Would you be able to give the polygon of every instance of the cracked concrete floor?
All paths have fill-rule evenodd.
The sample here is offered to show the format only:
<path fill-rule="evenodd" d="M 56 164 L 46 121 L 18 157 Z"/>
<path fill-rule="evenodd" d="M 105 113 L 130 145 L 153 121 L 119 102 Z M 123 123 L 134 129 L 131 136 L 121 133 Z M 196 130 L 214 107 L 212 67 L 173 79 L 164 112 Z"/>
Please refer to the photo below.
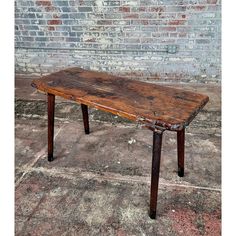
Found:
<path fill-rule="evenodd" d="M 15 227 L 16 235 L 163 235 L 221 235 L 221 169 L 220 88 L 215 85 L 186 85 L 189 89 L 209 94 L 211 101 L 186 130 L 186 176 L 182 178 L 177 177 L 176 132 L 164 132 L 157 212 L 157 220 L 151 220 L 148 215 L 149 203 L 151 157 L 152 151 L 152 134 L 150 130 L 141 129 L 134 124 L 105 113 L 90 109 L 90 118 L 91 134 L 85 135 L 83 129 L 80 108 L 77 104 L 58 99 L 56 108 L 55 133 L 55 160 L 50 163 L 46 161 L 47 139 L 47 126 L 45 105 L 45 95 L 37 93 L 29 85 L 31 80 L 23 78 L 16 78 L 16 87 L 15 162 Z"/>

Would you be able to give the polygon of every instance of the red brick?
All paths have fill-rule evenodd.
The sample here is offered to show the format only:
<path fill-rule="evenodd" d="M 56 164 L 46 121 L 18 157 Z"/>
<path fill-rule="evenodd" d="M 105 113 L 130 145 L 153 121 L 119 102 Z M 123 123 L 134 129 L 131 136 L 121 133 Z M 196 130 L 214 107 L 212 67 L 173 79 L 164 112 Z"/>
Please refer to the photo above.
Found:
<path fill-rule="evenodd" d="M 49 26 L 48 29 L 50 31 L 54 31 L 55 29 L 55 27 L 53 26 Z"/>
<path fill-rule="evenodd" d="M 52 6 L 46 6 L 45 9 L 47 12 L 54 11 L 56 11 L 58 9 Z"/>
<path fill-rule="evenodd" d="M 164 10 L 164 8 L 162 7 L 152 7 L 151 6 L 150 11 L 155 12 L 163 12 Z"/>
<path fill-rule="evenodd" d="M 174 20 L 172 21 L 171 21 L 167 24 L 172 25 L 183 25 L 185 22 L 185 20 Z"/>
<path fill-rule="evenodd" d="M 83 41 L 85 42 L 96 42 L 96 39 L 94 38 L 90 38 L 92 39 L 87 39 Z"/>
<path fill-rule="evenodd" d="M 159 29 L 162 31 L 176 31 L 176 27 L 160 27 Z"/>
<path fill-rule="evenodd" d="M 139 7 L 138 10 L 139 8 L 139 12 L 143 12 L 147 11 L 146 7 Z"/>
<path fill-rule="evenodd" d="M 40 6 L 51 6 L 51 4 L 52 6 L 51 1 L 36 1 L 36 4 Z"/>
<path fill-rule="evenodd" d="M 62 24 L 62 21 L 60 20 L 48 20 L 47 24 L 48 22 L 48 25 L 58 25 Z"/>
<path fill-rule="evenodd" d="M 194 10 L 199 10 L 200 11 L 205 9 L 207 7 L 205 6 L 199 5 L 197 6 L 192 6 L 191 8 Z"/>
<path fill-rule="evenodd" d="M 148 23 L 148 20 L 142 20 L 139 22 L 143 25 L 148 25 L 149 21 Z"/>
<path fill-rule="evenodd" d="M 207 4 L 217 4 L 217 0 L 207 0 Z"/>
<path fill-rule="evenodd" d="M 130 12 L 130 7 L 122 6 L 124 7 L 120 7 L 119 10 L 119 11 L 124 12 Z"/>

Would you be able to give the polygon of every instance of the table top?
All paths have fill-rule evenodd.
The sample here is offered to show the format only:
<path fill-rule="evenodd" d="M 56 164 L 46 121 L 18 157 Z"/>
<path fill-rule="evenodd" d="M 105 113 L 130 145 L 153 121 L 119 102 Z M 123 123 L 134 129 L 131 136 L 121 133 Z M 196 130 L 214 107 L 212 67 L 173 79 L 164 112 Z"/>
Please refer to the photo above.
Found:
<path fill-rule="evenodd" d="M 69 99 L 105 111 L 139 122 L 152 129 L 165 129 L 177 131 L 186 127 L 209 100 L 208 96 L 192 92 L 160 85 L 128 79 L 108 74 L 103 72 L 89 71 L 76 67 L 62 70 L 32 81 L 32 86 L 39 90 Z"/>

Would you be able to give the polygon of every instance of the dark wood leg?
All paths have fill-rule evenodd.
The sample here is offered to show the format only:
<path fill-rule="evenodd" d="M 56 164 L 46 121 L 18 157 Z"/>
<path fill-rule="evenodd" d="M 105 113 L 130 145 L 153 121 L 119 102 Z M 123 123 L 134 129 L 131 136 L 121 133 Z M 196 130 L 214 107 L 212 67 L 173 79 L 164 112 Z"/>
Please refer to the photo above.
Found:
<path fill-rule="evenodd" d="M 88 106 L 83 104 L 81 104 L 82 113 L 83 117 L 83 121 L 84 125 L 85 134 L 89 134 L 90 133 L 89 128 L 89 123 L 88 110 Z"/>
<path fill-rule="evenodd" d="M 53 161 L 53 148 L 54 130 L 54 119 L 55 101 L 55 95 L 51 94 L 48 93 L 48 126 L 48 160 L 49 162 Z"/>
<path fill-rule="evenodd" d="M 162 137 L 162 133 L 153 131 L 153 150 L 152 163 L 151 182 L 150 204 L 150 213 L 149 211 L 150 218 L 155 219 L 156 217 L 156 211 L 157 201 L 158 191 L 159 175 L 160 165 L 161 155 Z"/>
<path fill-rule="evenodd" d="M 185 140 L 185 129 L 182 130 L 177 132 L 177 143 L 178 159 L 178 175 L 179 177 L 183 177 L 184 175 L 184 156 Z"/>

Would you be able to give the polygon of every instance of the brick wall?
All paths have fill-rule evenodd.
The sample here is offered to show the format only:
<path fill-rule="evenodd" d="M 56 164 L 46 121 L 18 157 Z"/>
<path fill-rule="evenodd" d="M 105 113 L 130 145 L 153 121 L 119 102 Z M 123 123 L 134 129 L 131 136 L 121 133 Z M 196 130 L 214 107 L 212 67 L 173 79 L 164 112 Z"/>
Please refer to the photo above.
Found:
<path fill-rule="evenodd" d="M 184 82 L 219 82 L 221 74 L 221 60 L 220 56 L 221 36 L 221 4 L 219 0 L 93 0 L 76 0 L 72 1 L 66 0 L 15 0 L 15 51 L 16 73 L 32 74 L 41 75 L 70 66 L 79 66 L 90 69 L 108 71 L 116 74 L 143 79 L 175 81 L 180 80 Z"/>

